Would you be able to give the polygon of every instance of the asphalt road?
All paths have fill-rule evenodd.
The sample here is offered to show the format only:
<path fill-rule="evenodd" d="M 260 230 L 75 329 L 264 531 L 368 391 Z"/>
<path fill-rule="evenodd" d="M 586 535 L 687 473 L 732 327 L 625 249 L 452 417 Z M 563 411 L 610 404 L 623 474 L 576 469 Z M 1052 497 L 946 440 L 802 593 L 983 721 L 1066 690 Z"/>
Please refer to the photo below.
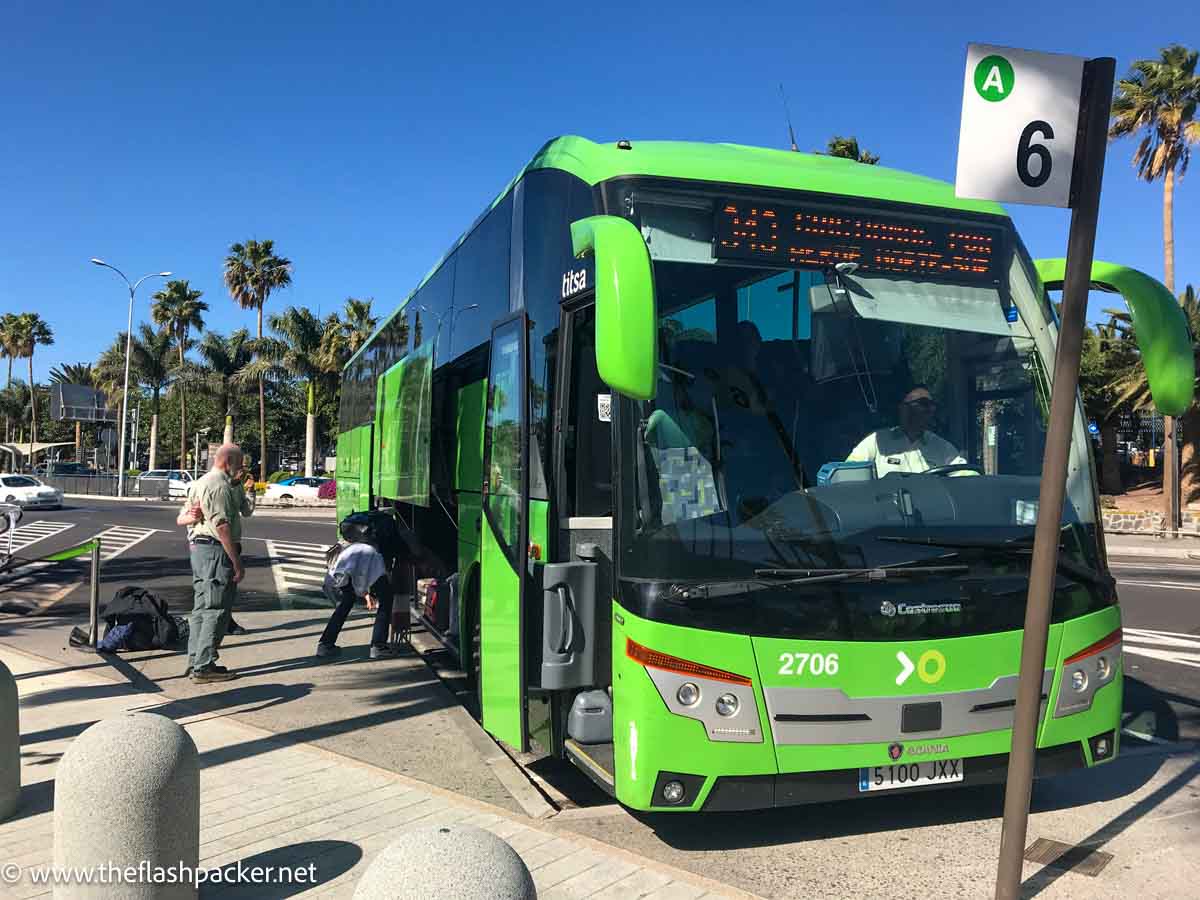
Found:
<path fill-rule="evenodd" d="M 68 498 L 62 510 L 27 512 L 14 538 L 14 555 L 24 560 L 36 559 L 100 535 L 102 547 L 101 601 L 128 584 L 146 587 L 165 599 L 175 614 L 186 614 L 191 608 L 190 566 L 183 529 L 173 523 L 180 504 L 143 501 L 132 502 Z M 289 606 L 327 606 L 320 594 L 323 550 L 335 539 L 335 522 L 331 508 L 309 509 L 261 509 L 243 524 L 243 552 L 248 572 L 239 592 L 239 608 L 254 610 L 279 610 L 281 595 Z M 65 614 L 87 608 L 86 560 L 63 564 L 20 566 L 7 574 L 0 595 L 0 611 Z"/>
<path fill-rule="evenodd" d="M 1117 581 L 1124 629 L 1124 665 L 1126 676 L 1126 726 L 1129 731 L 1145 733 L 1148 713 L 1153 715 L 1153 735 L 1161 739 L 1200 741 L 1200 562 L 1144 557 L 1114 557 L 1109 561 Z M 1141 716 L 1135 725 L 1130 720 Z"/>

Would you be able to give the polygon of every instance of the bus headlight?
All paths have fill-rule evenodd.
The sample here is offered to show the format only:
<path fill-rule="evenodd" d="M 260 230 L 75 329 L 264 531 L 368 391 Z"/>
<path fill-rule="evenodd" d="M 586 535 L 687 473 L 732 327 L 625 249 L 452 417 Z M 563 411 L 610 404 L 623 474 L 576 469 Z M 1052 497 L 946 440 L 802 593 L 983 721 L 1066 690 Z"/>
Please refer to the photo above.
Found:
<path fill-rule="evenodd" d="M 663 786 L 662 793 L 664 800 L 669 803 L 676 804 L 680 802 L 683 798 L 685 793 L 683 784 L 679 781 L 673 780 L 668 782 Z"/>
<path fill-rule="evenodd" d="M 680 704 L 687 706 L 693 706 L 699 702 L 701 694 L 699 687 L 694 683 L 690 682 L 686 682 L 678 688 L 676 696 Z"/>
<path fill-rule="evenodd" d="M 1058 696 L 1054 713 L 1055 718 L 1083 712 L 1091 708 L 1094 698 L 1098 691 L 1115 680 L 1119 672 L 1122 647 L 1122 632 L 1119 627 L 1107 635 L 1064 659 L 1058 685 Z"/>
<path fill-rule="evenodd" d="M 737 713 L 739 706 L 738 698 L 733 693 L 726 693 L 718 697 L 715 704 L 715 707 L 718 714 L 724 717 L 730 717 Z"/>

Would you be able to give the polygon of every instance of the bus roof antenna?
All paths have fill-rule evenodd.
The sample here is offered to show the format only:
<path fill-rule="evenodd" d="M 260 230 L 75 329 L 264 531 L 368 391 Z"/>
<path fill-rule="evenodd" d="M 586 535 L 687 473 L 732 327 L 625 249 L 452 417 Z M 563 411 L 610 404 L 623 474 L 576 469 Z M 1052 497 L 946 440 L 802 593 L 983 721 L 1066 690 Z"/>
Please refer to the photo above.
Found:
<path fill-rule="evenodd" d="M 795 137 L 790 116 L 790 110 L 782 81 L 779 86 L 781 97 L 785 110 L 785 116 L 788 128 L 790 143 L 792 152 L 798 152 L 798 148 Z"/>

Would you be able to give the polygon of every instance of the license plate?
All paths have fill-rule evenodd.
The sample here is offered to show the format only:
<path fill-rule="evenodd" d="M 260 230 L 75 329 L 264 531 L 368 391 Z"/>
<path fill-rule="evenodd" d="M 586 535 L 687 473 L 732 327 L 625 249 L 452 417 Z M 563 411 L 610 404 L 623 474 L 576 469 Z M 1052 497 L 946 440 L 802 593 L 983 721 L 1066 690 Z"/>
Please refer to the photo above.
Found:
<path fill-rule="evenodd" d="M 917 763 L 901 763 L 860 769 L 859 788 L 860 792 L 869 792 L 963 781 L 963 759 L 950 759 L 948 760 L 934 760 Z"/>

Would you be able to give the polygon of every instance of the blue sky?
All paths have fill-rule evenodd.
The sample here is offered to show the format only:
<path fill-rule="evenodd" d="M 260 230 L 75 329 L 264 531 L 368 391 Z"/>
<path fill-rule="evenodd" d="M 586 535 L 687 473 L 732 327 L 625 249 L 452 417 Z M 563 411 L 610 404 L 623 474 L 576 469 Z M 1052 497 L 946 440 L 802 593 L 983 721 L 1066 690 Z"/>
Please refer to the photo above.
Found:
<path fill-rule="evenodd" d="M 891 166 L 953 180 L 966 43 L 977 41 L 1089 56 L 1116 55 L 1119 73 L 1171 41 L 1200 45 L 1200 7 L 1179 3 L 1166 14 L 1146 15 L 1108 0 L 1086 3 L 716 4 L 556 5 L 392 4 L 6 4 L 0 47 L 0 107 L 5 119 L 0 157 L 0 310 L 37 309 L 53 325 L 58 342 L 34 358 L 39 379 L 56 363 L 92 360 L 125 324 L 127 295 L 115 276 L 86 262 L 99 255 L 133 276 L 168 268 L 206 293 L 210 326 L 223 330 L 252 325 L 252 315 L 236 308 L 221 285 L 221 262 L 232 241 L 270 237 L 295 264 L 294 286 L 271 300 L 271 309 L 294 303 L 329 312 L 350 295 L 374 297 L 379 312 L 390 311 L 537 148 L 554 134 L 575 133 L 597 140 L 662 138 L 719 141 L 787 147 L 778 83 L 785 82 L 801 150 L 819 149 L 833 133 L 853 134 Z M 1136 181 L 1130 163 L 1132 141 L 1110 146 L 1096 255 L 1162 275 L 1161 187 Z M 1176 191 L 1176 287 L 1200 282 L 1200 171 L 1192 173 Z M 1063 255 L 1068 211 L 1013 206 L 1014 218 L 1034 256 Z M 143 288 L 135 318 L 148 318 L 149 291 Z"/>

